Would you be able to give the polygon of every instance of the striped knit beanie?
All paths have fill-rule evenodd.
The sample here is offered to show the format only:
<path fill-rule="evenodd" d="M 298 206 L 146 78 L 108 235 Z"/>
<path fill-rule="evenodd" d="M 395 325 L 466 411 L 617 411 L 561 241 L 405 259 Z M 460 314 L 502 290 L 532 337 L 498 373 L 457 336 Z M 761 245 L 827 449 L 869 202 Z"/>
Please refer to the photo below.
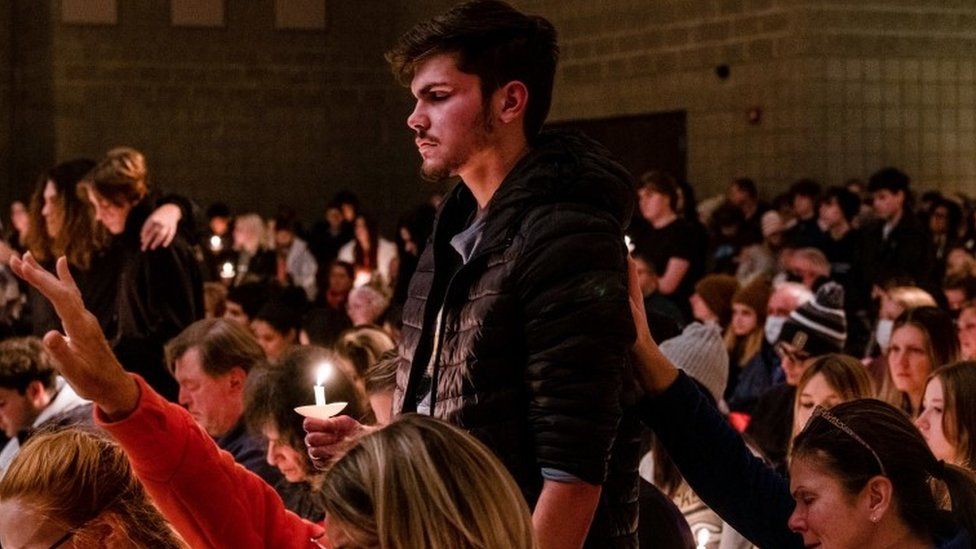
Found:
<path fill-rule="evenodd" d="M 787 343 L 813 357 L 842 351 L 847 338 L 846 316 L 843 308 L 844 300 L 844 288 L 835 282 L 828 282 L 818 289 L 813 300 L 808 301 L 793 311 L 784 324 L 778 341 Z"/>

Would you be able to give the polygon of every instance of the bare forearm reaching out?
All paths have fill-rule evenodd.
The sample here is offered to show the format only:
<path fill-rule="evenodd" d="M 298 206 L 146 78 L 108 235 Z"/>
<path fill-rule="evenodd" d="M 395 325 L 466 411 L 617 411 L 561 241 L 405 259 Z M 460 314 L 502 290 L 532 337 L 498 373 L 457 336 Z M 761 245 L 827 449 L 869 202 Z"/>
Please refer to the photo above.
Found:
<path fill-rule="evenodd" d="M 567 483 L 546 480 L 533 514 L 533 524 L 540 549 L 575 549 L 583 546 L 600 497 L 601 487 L 583 482 Z"/>

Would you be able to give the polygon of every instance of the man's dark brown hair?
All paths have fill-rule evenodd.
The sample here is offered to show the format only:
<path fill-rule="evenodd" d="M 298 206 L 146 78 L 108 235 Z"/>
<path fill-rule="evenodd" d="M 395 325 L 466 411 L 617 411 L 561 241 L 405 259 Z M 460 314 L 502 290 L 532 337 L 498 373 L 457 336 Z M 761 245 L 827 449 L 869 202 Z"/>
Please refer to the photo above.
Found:
<path fill-rule="evenodd" d="M 555 30 L 549 21 L 541 17 L 525 15 L 503 2 L 495 0 L 475 0 L 457 6 L 444 14 L 418 24 L 400 38 L 386 56 L 397 79 L 404 85 L 409 85 L 419 64 L 434 56 L 442 54 L 456 54 L 458 70 L 480 77 L 482 94 L 486 105 L 492 93 L 511 81 L 523 82 L 528 90 L 529 96 L 524 122 L 524 132 L 530 143 L 539 132 L 549 112 L 555 71 L 559 53 Z"/>
<path fill-rule="evenodd" d="M 247 373 L 254 367 L 262 364 L 264 360 L 264 352 L 248 329 L 234 322 L 219 318 L 197 320 L 167 343 L 164 350 L 167 365 L 171 373 L 175 375 L 175 362 L 191 349 L 195 348 L 199 351 L 202 370 L 209 376 L 216 377 L 226 374 L 236 367 L 240 367 Z"/>

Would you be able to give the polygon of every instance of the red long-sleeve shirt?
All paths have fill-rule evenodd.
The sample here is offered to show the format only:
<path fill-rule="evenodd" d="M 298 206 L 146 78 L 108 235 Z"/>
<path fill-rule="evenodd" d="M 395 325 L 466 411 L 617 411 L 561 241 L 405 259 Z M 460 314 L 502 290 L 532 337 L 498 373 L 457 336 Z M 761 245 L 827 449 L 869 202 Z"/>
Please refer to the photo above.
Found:
<path fill-rule="evenodd" d="M 127 454 L 136 474 L 159 509 L 192 548 L 250 548 L 271 547 L 287 549 L 306 549 L 320 547 L 311 539 L 322 535 L 323 527 L 306 521 L 286 509 L 275 490 L 254 474 L 235 462 L 230 454 L 221 450 L 185 409 L 163 399 L 138 376 L 134 376 L 141 390 L 137 408 L 124 419 L 112 422 L 95 406 L 95 421 L 119 442 Z"/>

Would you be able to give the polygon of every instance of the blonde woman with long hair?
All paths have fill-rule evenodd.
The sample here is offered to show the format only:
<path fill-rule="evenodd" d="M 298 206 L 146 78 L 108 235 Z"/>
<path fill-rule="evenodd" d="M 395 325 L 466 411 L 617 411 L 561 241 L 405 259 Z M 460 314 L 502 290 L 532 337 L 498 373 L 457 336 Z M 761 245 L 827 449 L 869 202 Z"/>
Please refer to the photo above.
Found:
<path fill-rule="evenodd" d="M 174 549 L 186 547 L 150 500 L 134 473 L 122 448 L 103 434 L 76 428 L 38 434 L 31 438 L 15 459 L 0 483 L 0 544 L 4 547 L 97 547 L 114 548 L 147 547 L 162 549 Z"/>
<path fill-rule="evenodd" d="M 332 523 L 329 534 L 335 546 L 398 548 L 434 547 L 469 548 L 528 548 L 534 546 L 529 510 L 516 484 L 499 461 L 486 447 L 471 436 L 440 420 L 408 413 L 384 428 L 365 436 L 331 468 L 323 488 L 327 513 Z"/>

